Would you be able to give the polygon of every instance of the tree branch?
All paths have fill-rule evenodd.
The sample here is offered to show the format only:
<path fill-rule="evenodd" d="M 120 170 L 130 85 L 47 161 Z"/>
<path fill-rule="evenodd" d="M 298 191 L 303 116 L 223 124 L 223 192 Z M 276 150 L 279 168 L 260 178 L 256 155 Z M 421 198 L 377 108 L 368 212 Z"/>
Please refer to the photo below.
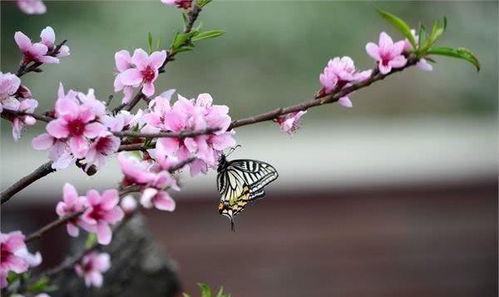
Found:
<path fill-rule="evenodd" d="M 333 103 L 357 90 L 364 88 L 393 74 L 401 71 L 416 64 L 418 60 L 414 57 L 410 57 L 404 67 L 392 70 L 392 71 L 386 74 L 381 74 L 375 68 L 371 77 L 364 81 L 356 83 L 350 86 L 318 98 L 312 98 L 301 103 L 284 108 L 279 108 L 269 112 L 254 116 L 238 120 L 233 121 L 228 129 L 229 130 L 235 128 L 270 120 L 276 119 L 278 117 L 294 112 L 305 110 L 314 107 L 329 103 Z"/>
<path fill-rule="evenodd" d="M 26 243 L 42 237 L 42 235 L 51 230 L 56 228 L 61 225 L 65 224 L 71 220 L 76 218 L 83 214 L 85 210 L 83 210 L 67 216 L 66 216 L 51 222 L 43 227 L 27 236 L 25 240 Z"/>
<path fill-rule="evenodd" d="M 232 121 L 231 125 L 229 126 L 228 130 L 261 122 L 273 120 L 279 117 L 290 113 L 304 110 L 325 104 L 337 102 L 342 97 L 346 96 L 358 90 L 366 87 L 377 81 L 383 80 L 387 77 L 395 73 L 400 72 L 416 64 L 418 59 L 414 57 L 409 57 L 406 65 L 402 68 L 394 69 L 390 72 L 386 74 L 382 74 L 377 71 L 377 69 L 374 69 L 371 77 L 364 81 L 356 83 L 350 86 L 320 97 L 315 97 L 298 104 L 283 108 L 278 108 L 274 110 L 261 114 L 250 117 Z M 129 151 L 142 150 L 147 149 L 143 147 L 144 143 L 135 143 L 133 144 L 121 145 L 118 151 Z M 154 147 L 155 142 L 151 142 L 151 147 Z"/>
<path fill-rule="evenodd" d="M 9 120 L 10 118 L 22 116 L 30 116 L 36 119 L 47 123 L 53 120 L 54 118 L 48 116 L 32 113 L 25 112 L 19 111 L 14 111 L 6 109 L 5 108 L 1 114 L 2 118 Z"/>
<path fill-rule="evenodd" d="M 219 131 L 221 128 L 209 128 L 195 131 L 182 131 L 178 133 L 172 132 L 149 133 L 144 133 L 129 131 L 117 132 L 113 132 L 114 135 L 120 137 L 135 137 L 156 138 L 167 137 L 178 138 L 182 138 L 193 137 L 201 135 L 208 134 Z"/>
<path fill-rule="evenodd" d="M 51 167 L 52 163 L 51 161 L 42 165 L 30 174 L 22 178 L 8 188 L 1 192 L 0 196 L 1 198 L 1 205 L 8 201 L 14 195 L 34 182 L 39 179 L 49 174 L 50 173 L 56 170 Z"/>

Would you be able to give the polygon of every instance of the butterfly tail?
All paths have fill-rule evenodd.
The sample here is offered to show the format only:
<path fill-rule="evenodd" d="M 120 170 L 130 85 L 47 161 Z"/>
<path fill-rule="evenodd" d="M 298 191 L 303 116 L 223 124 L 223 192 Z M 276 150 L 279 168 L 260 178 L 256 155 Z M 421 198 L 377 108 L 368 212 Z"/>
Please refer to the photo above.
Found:
<path fill-rule="evenodd" d="M 234 219 L 232 216 L 230 219 L 231 227 L 231 231 L 234 232 L 235 232 L 235 228 Z"/>

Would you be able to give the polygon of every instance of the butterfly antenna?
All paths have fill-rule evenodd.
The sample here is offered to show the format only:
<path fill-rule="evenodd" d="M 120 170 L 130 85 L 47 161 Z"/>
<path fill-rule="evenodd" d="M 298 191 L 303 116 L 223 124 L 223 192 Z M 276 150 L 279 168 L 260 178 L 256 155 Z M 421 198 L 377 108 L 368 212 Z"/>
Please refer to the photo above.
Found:
<path fill-rule="evenodd" d="M 228 156 L 234 152 L 237 148 L 242 147 L 241 145 L 236 145 L 236 146 L 231 148 L 229 152 L 228 152 L 226 156 Z"/>

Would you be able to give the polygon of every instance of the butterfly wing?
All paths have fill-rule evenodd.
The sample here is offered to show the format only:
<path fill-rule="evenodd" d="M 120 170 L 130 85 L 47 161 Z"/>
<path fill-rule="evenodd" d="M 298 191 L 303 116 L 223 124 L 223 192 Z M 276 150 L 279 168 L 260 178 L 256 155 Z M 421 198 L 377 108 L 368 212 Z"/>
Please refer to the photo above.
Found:
<path fill-rule="evenodd" d="M 241 160 L 234 160 L 227 163 L 219 172 L 217 178 L 217 186 L 221 196 L 221 200 L 219 206 L 219 212 L 230 219 L 233 227 L 233 217 L 244 210 L 245 206 L 251 201 L 263 198 L 265 194 L 264 187 L 271 182 L 278 178 L 278 174 L 275 168 L 269 164 L 261 161 L 243 159 Z"/>
<path fill-rule="evenodd" d="M 232 169 L 242 175 L 242 178 L 249 187 L 249 201 L 260 199 L 262 199 L 265 195 L 264 187 L 270 183 L 278 178 L 278 174 L 276 169 L 271 165 L 265 162 L 253 160 L 241 159 L 243 160 L 236 160 L 230 161 L 227 167 L 228 170 Z"/>

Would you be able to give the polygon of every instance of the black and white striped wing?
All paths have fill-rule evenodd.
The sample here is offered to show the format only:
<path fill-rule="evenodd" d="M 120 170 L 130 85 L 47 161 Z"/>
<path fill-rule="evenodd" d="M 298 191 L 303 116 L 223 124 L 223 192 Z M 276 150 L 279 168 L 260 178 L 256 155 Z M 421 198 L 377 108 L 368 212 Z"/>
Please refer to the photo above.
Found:
<path fill-rule="evenodd" d="M 275 168 L 271 165 L 265 162 L 245 159 L 240 160 L 234 160 L 230 161 L 227 167 L 227 172 L 233 172 L 234 175 L 239 175 L 240 177 L 249 188 L 249 199 L 250 201 L 262 198 L 265 196 L 264 187 L 270 183 L 278 178 L 278 174 Z"/>

